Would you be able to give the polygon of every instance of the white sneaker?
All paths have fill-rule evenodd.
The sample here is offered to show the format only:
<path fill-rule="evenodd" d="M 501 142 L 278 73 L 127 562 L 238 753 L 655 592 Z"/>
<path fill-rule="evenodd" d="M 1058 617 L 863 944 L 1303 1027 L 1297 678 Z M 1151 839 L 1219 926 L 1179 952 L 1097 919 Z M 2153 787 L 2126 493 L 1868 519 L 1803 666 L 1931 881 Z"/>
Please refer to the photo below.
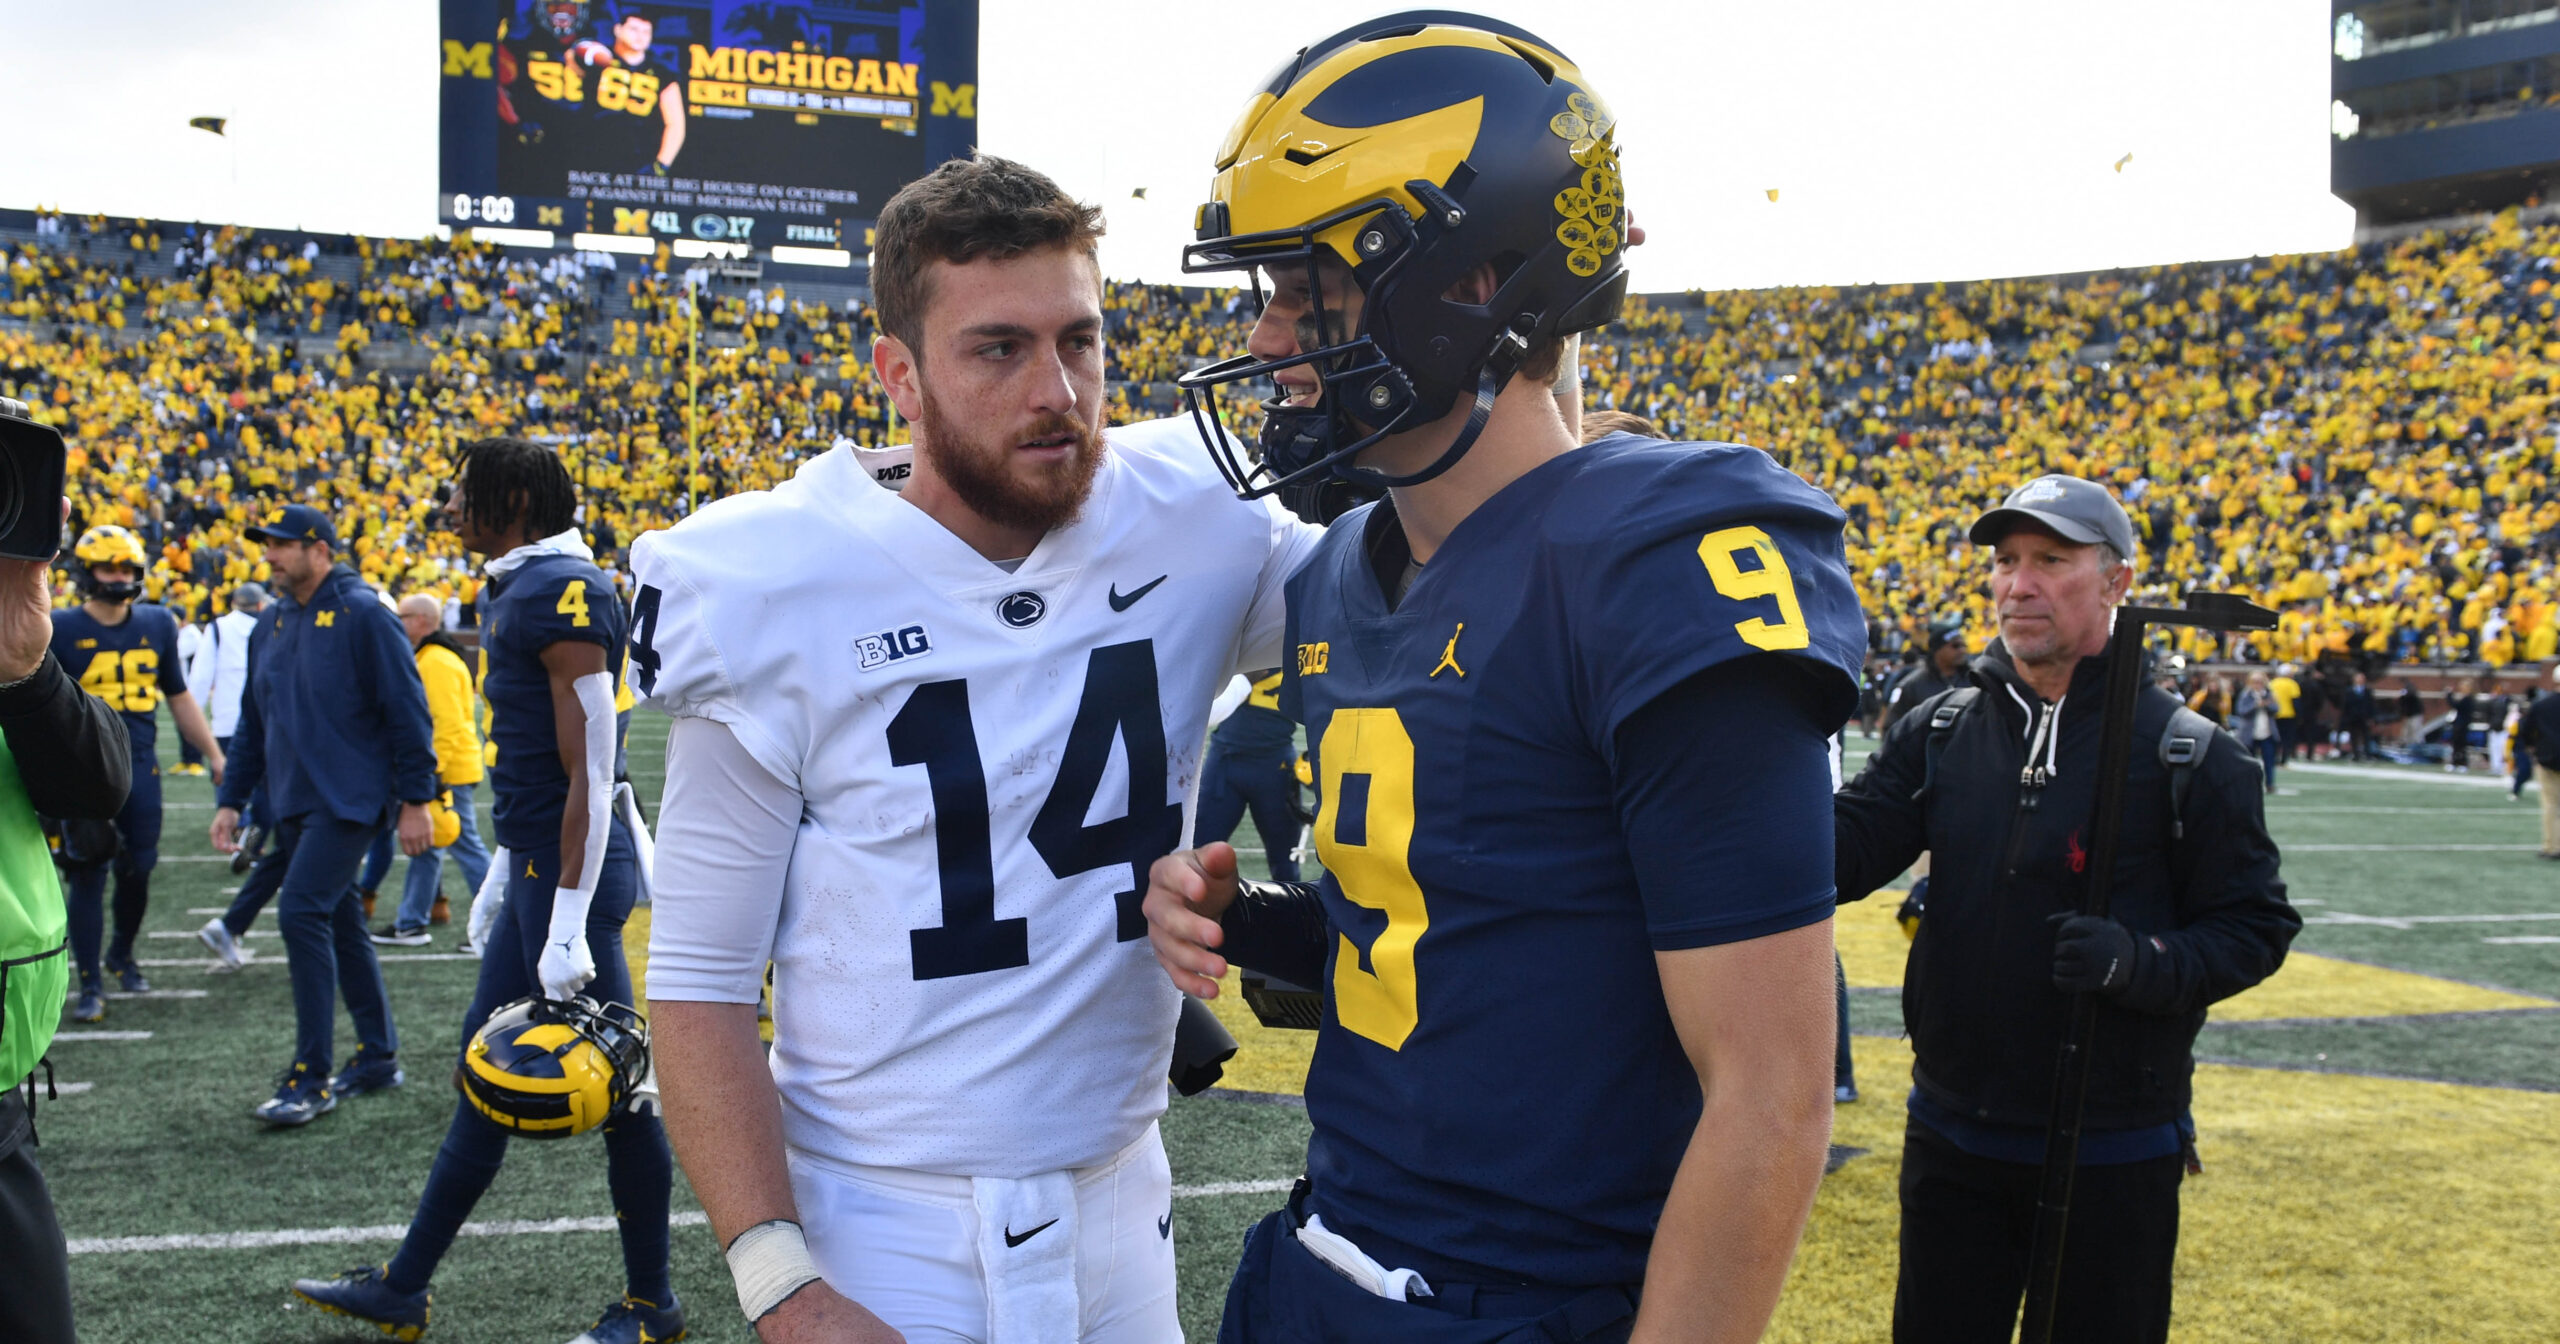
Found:
<path fill-rule="evenodd" d="M 218 959 L 210 969 L 214 974 L 235 971 L 248 964 L 254 958 L 254 953 L 241 945 L 224 924 L 219 916 L 205 924 L 198 932 L 198 937 Z"/>

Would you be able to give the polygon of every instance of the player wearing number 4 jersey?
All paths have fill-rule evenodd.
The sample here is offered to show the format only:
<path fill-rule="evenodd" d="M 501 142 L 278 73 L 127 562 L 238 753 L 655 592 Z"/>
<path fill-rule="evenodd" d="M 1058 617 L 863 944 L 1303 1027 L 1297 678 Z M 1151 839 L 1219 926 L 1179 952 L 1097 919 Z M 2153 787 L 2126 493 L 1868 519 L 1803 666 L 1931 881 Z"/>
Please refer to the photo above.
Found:
<path fill-rule="evenodd" d="M 670 1133 L 765 1340 L 1047 1341 L 1175 1341 L 1170 1172 L 1156 1131 L 1180 1000 L 1151 961 L 1138 908 L 1147 864 L 1182 843 L 1212 698 L 1236 671 L 1277 662 L 1283 583 L 1315 542 L 1314 529 L 1226 491 L 1181 422 L 1100 433 L 1102 357 L 1095 215 L 1022 166 L 981 158 L 943 165 L 883 208 L 873 276 L 883 335 L 874 351 L 885 388 L 916 426 L 916 455 L 901 494 L 883 488 L 849 447 L 819 456 L 778 490 L 724 500 L 636 545 L 632 679 L 672 724 L 648 985 Z M 774 1033 L 769 1068 L 757 1041 L 755 1003 L 771 961 Z"/>
<path fill-rule="evenodd" d="M 1853 708 L 1864 633 L 1843 559 L 1841 511 L 1755 448 L 1610 436 L 1577 450 L 1547 392 L 1562 337 L 1609 320 L 1625 287 L 1613 118 L 1574 64 L 1537 37 L 1500 23 L 1433 12 L 1381 19 L 1301 51 L 1254 100 L 1227 140 L 1191 269 L 1255 269 L 1269 296 L 1244 358 L 1184 377 L 1196 395 L 1235 379 L 1274 379 L 1258 464 L 1209 444 L 1247 492 L 1340 477 L 1388 496 L 1342 517 L 1290 584 L 1281 710 L 1305 725 L 1322 801 L 1314 830 L 1324 881 L 1237 891 L 1232 850 L 1219 844 L 1159 862 L 1145 906 L 1160 957 L 1185 990 L 1212 995 L 1228 962 L 1321 989 L 1323 1013 L 1308 1084 L 1308 1181 L 1247 1237 L 1220 1339 L 1291 1344 L 1757 1339 L 1771 1312 L 1827 1153 L 1833 1035 L 1828 737 Z M 1306 143 L 1338 147 L 1317 176 L 1293 156 Z"/>

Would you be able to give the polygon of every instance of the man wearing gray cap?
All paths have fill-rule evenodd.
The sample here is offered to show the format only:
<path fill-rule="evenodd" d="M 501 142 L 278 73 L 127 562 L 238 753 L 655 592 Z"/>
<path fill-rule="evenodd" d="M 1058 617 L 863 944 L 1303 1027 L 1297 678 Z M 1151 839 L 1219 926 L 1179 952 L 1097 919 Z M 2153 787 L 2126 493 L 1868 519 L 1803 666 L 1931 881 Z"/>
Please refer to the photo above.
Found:
<path fill-rule="evenodd" d="M 232 739 L 239 719 L 242 691 L 247 679 L 249 636 L 269 599 L 265 588 L 256 582 L 244 582 L 231 591 L 229 611 L 210 622 L 185 672 L 188 686 L 210 717 L 212 733 L 226 754 L 232 751 Z M 243 811 L 244 835 L 240 851 L 232 857 L 232 872 L 245 873 L 262 848 L 269 813 L 263 783 Z"/>
<path fill-rule="evenodd" d="M 2157 1343 L 2168 1336 L 2179 1185 L 2194 1156 L 2188 1109 L 2193 1042 L 2209 1006 L 2272 974 L 2301 923 L 2285 898 L 2254 764 L 2241 746 L 2155 686 L 2141 692 L 2110 918 L 2081 916 L 2113 610 L 2129 592 L 2136 550 L 2130 519 L 2101 484 L 2048 475 L 2028 482 L 1972 524 L 1969 537 L 1987 558 L 2000 637 L 1968 665 L 1962 683 L 1903 713 L 1863 772 L 1835 796 L 1836 885 L 1842 902 L 1863 898 L 1929 850 L 1932 888 L 1906 968 L 1902 1010 L 1916 1059 L 1900 1178 L 1902 1215 L 1894 1339 L 1952 1343 L 2011 1339 L 2023 1291 L 2057 1057 L 2075 993 L 2102 996 L 2055 1327 L 2056 1339 Z"/>

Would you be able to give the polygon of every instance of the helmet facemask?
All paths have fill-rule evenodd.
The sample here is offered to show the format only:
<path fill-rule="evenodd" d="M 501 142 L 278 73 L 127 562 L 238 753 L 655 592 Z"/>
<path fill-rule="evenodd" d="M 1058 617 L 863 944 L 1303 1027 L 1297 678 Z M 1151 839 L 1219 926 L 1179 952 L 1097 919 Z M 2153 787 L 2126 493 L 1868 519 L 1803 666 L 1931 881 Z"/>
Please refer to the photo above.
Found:
<path fill-rule="evenodd" d="M 1435 219 L 1417 227 L 1395 202 L 1379 197 L 1290 230 L 1215 239 L 1185 248 L 1185 272 L 1246 271 L 1259 315 L 1273 301 L 1264 279 L 1278 286 L 1293 274 L 1304 274 L 1314 347 L 1302 337 L 1294 354 L 1268 361 L 1248 353 L 1185 373 L 1176 378 L 1187 409 L 1229 483 L 1247 498 L 1276 493 L 1303 515 L 1337 513 L 1350 502 L 1433 479 L 1455 465 L 1480 431 L 1496 397 L 1529 349 L 1517 333 L 1507 333 L 1477 374 L 1471 418 L 1452 445 L 1421 470 L 1397 476 L 1355 465 L 1358 455 L 1391 435 L 1417 429 L 1446 415 L 1455 398 L 1436 403 L 1417 392 L 1415 379 L 1390 355 L 1380 327 L 1399 286 L 1416 282 L 1417 243 L 1447 227 Z M 1217 388 L 1252 379 L 1275 379 L 1274 393 L 1263 402 L 1258 456 L 1248 457 L 1218 412 Z M 1291 405 L 1275 377 L 1298 366 L 1314 368 L 1319 376 L 1317 397 L 1309 404 Z M 1338 302 L 1330 312 L 1325 301 L 1327 258 L 1341 288 L 1356 286 L 1362 297 L 1357 323 L 1344 323 Z M 1325 235 L 1350 225 L 1360 264 L 1346 268 Z M 1445 203 L 1448 217 L 1464 214 L 1428 183 L 1410 184 Z"/>

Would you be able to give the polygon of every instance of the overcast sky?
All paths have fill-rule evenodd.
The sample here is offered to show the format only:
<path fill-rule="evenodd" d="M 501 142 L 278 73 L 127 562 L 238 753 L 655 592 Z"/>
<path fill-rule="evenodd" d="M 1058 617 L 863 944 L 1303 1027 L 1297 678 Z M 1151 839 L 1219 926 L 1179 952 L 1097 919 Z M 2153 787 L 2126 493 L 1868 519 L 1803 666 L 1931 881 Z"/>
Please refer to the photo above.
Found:
<path fill-rule="evenodd" d="M 1577 62 L 1619 114 L 1629 203 L 1652 238 L 1630 261 L 1638 290 L 1973 278 L 2326 249 L 2348 243 L 2353 213 L 2327 192 L 2329 7 L 2325 0 L 2158 0 L 2139 6 L 2048 0 L 1477 1 L 1483 11 L 1538 32 Z M 435 224 L 437 33 L 433 0 L 79 0 L 12 7 L 12 77 L 0 86 L 0 204 L 416 236 Z M 1208 157 L 1251 86 L 1290 50 L 1389 6 L 1316 0 L 1285 8 L 1160 0 L 983 0 L 979 104 L 982 146 L 1041 168 L 1109 212 L 1106 273 L 1121 279 L 1169 280 L 1208 178 Z M 232 118 L 222 139 L 185 127 L 198 114 Z"/>

